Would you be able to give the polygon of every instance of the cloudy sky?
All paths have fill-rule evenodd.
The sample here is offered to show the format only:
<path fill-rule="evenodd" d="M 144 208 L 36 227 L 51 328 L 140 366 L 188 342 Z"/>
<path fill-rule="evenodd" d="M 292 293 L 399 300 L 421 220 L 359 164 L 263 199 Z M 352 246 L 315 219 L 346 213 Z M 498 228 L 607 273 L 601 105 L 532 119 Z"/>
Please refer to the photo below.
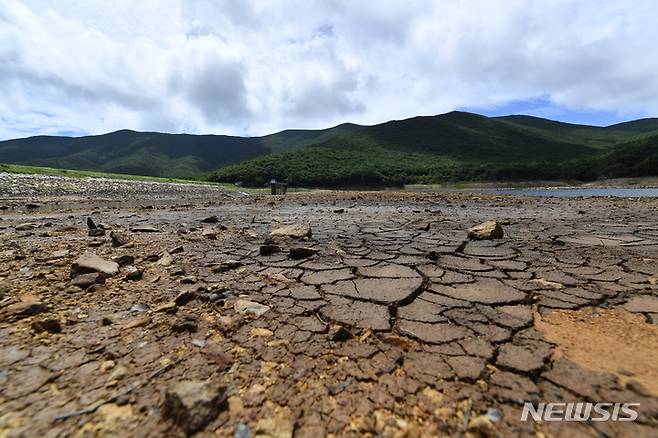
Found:
<path fill-rule="evenodd" d="M 521 113 L 567 121 L 603 125 L 640 117 L 658 116 L 658 2 L 654 0 L 604 1 L 537 0 L 341 1 L 211 0 L 0 0 L 0 139 L 42 134 L 84 135 L 102 133 L 124 128 L 176 132 L 258 135 L 288 128 L 322 128 L 347 121 L 368 124 L 418 115 L 432 115 L 458 109 L 491 115 Z"/>

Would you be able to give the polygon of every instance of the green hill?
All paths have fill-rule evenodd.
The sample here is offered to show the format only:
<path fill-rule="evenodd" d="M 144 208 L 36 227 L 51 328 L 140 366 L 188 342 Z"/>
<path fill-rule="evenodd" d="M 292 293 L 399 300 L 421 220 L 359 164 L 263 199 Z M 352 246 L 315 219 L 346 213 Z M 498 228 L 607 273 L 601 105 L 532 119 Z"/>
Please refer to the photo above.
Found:
<path fill-rule="evenodd" d="M 263 185 L 272 178 L 289 179 L 292 184 L 329 187 L 429 183 L 464 180 L 537 179 L 573 178 L 586 179 L 627 173 L 658 174 L 655 162 L 655 143 L 658 136 L 658 119 L 645 119 L 604 127 L 570 124 L 528 116 L 489 117 L 457 111 L 437 116 L 419 117 L 368 126 L 345 124 L 323 130 L 288 130 L 261 137 L 238 137 L 218 135 L 167 134 L 124 130 L 98 136 L 76 137 L 39 136 L 0 142 L 0 162 L 15 164 L 176 178 L 208 178 L 222 182 L 241 182 L 247 185 Z"/>

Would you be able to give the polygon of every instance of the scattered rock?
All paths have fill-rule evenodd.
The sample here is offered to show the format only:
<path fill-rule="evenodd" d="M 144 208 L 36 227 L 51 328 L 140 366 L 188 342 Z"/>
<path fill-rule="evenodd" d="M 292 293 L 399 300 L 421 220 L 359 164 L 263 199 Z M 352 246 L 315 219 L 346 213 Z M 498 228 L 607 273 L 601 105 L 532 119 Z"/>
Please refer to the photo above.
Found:
<path fill-rule="evenodd" d="M 182 306 L 188 303 L 196 298 L 196 293 L 195 293 L 191 291 L 183 291 L 178 294 L 174 300 L 174 303 L 178 306 Z"/>
<path fill-rule="evenodd" d="M 105 235 L 105 230 L 99 228 L 95 228 L 93 229 L 89 229 L 88 231 L 88 235 L 91 237 L 100 237 Z"/>
<path fill-rule="evenodd" d="M 162 409 L 163 417 L 171 420 L 177 425 L 189 436 L 205 428 L 219 413 L 227 408 L 225 387 L 213 382 L 191 380 L 177 383 L 166 391 Z"/>
<path fill-rule="evenodd" d="M 116 231 L 111 231 L 110 234 L 111 241 L 113 246 L 115 247 L 119 247 L 124 246 L 129 244 L 131 240 L 129 236 L 123 233 Z"/>
<path fill-rule="evenodd" d="M 184 252 L 184 247 L 181 245 L 180 245 L 173 248 L 168 251 L 171 254 L 178 254 Z"/>
<path fill-rule="evenodd" d="M 69 254 L 70 253 L 68 249 L 61 249 L 63 250 L 58 250 L 53 252 L 51 256 L 51 258 L 56 259 L 67 257 Z"/>
<path fill-rule="evenodd" d="M 280 252 L 281 248 L 277 245 L 273 244 L 265 244 L 260 246 L 259 250 L 259 254 L 262 256 L 267 256 Z"/>
<path fill-rule="evenodd" d="M 247 300 L 240 299 L 234 302 L 234 307 L 235 311 L 240 314 L 251 314 L 256 316 L 260 316 L 267 312 L 270 308 L 268 306 L 255 302 Z"/>
<path fill-rule="evenodd" d="M 134 281 L 142 279 L 143 275 L 143 272 L 139 269 L 134 266 L 130 265 L 123 267 L 122 270 L 125 274 L 124 278 L 127 280 Z"/>
<path fill-rule="evenodd" d="M 497 221 L 491 220 L 472 227 L 468 230 L 468 238 L 475 240 L 484 240 L 499 239 L 503 238 L 504 234 L 503 230 L 501 226 Z"/>
<path fill-rule="evenodd" d="M 60 333 L 62 330 L 61 326 L 58 320 L 54 318 L 48 318 L 32 322 L 32 329 L 37 333 L 47 332 L 50 333 Z"/>
<path fill-rule="evenodd" d="M 86 289 L 95 284 L 101 284 L 105 283 L 105 275 L 101 272 L 91 272 L 93 273 L 81 274 L 73 278 L 71 284 L 78 287 L 82 289 Z"/>
<path fill-rule="evenodd" d="M 119 264 L 115 262 L 106 260 L 91 252 L 85 253 L 73 263 L 71 271 L 72 276 L 80 275 L 80 274 L 92 272 L 100 272 L 105 274 L 108 276 L 113 276 L 119 273 Z"/>
<path fill-rule="evenodd" d="M 218 223 L 219 221 L 218 217 L 213 215 L 211 216 L 209 216 L 201 220 L 202 223 Z"/>
<path fill-rule="evenodd" d="M 173 264 L 174 260 L 171 254 L 167 251 L 165 251 L 160 258 L 157 263 L 158 265 L 165 266 L 170 266 Z"/>
<path fill-rule="evenodd" d="M 113 258 L 113 260 L 121 266 L 133 265 L 135 261 L 134 257 L 131 255 L 121 255 L 121 256 Z"/>
<path fill-rule="evenodd" d="M 226 272 L 230 270 L 235 269 L 241 266 L 242 266 L 242 262 L 241 262 L 237 260 L 224 260 L 226 261 L 222 261 L 219 265 L 212 268 L 212 272 L 217 273 Z"/>
<path fill-rule="evenodd" d="M 311 237 L 312 234 L 310 226 L 307 224 L 293 224 L 289 225 L 286 225 L 275 229 L 271 231 L 269 235 L 271 238 L 280 237 L 289 237 L 299 239 L 306 237 Z"/>
<path fill-rule="evenodd" d="M 329 327 L 328 335 L 329 339 L 335 342 L 342 342 L 352 338 L 353 337 L 352 333 L 343 326 L 338 324 L 334 324 Z"/>
<path fill-rule="evenodd" d="M 177 333 L 181 333 L 186 332 L 193 333 L 197 332 L 198 328 L 198 316 L 191 314 L 183 315 L 175 321 L 173 322 L 171 327 L 173 332 Z"/>
<path fill-rule="evenodd" d="M 213 229 L 204 229 L 202 232 L 202 236 L 210 240 L 215 240 L 217 237 L 217 231 Z"/>
<path fill-rule="evenodd" d="M 4 308 L 3 313 L 7 319 L 13 321 L 42 313 L 48 310 L 48 307 L 42 302 L 34 300 L 28 300 L 12 304 Z"/>
<path fill-rule="evenodd" d="M 156 228 L 152 226 L 138 226 L 131 228 L 132 233 L 133 232 L 148 233 L 152 233 L 159 232 L 159 229 Z"/>
<path fill-rule="evenodd" d="M 147 315 L 143 315 L 145 316 L 136 317 L 130 320 L 126 323 L 123 326 L 124 329 L 129 329 L 148 326 L 152 321 L 151 317 Z"/>
<path fill-rule="evenodd" d="M 142 313 L 147 311 L 150 310 L 150 306 L 147 304 L 143 303 L 139 303 L 134 305 L 133 305 L 130 310 L 131 312 L 135 312 Z"/>

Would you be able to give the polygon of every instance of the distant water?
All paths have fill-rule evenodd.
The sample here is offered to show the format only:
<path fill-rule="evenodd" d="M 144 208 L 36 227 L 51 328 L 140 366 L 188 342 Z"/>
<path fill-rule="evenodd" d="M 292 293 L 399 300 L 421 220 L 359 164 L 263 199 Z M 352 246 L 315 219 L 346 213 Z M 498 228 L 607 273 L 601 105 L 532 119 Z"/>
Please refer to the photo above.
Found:
<path fill-rule="evenodd" d="M 482 192 L 499 194 L 525 196 L 573 197 L 622 197 L 626 198 L 643 197 L 658 197 L 658 188 L 512 188 L 508 189 L 488 189 L 476 190 Z"/>

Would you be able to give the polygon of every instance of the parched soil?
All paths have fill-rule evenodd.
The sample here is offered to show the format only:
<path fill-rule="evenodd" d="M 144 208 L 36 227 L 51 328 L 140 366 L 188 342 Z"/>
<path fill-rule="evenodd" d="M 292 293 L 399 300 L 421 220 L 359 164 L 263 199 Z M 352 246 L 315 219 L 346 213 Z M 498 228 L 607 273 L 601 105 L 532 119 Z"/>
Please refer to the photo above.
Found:
<path fill-rule="evenodd" d="M 658 220 L 658 199 L 542 199 L 448 193 L 356 192 L 312 192 L 275 196 L 248 196 L 214 188 L 132 182 L 129 189 L 100 190 L 94 183 L 27 178 L 0 192 L 0 436 L 195 436 L 272 437 L 369 436 L 398 437 L 438 436 L 651 437 L 658 435 Z M 523 402 L 640 402 L 638 420 L 631 422 L 521 422 Z M 505 234 L 501 240 L 468 240 L 466 229 L 489 219 L 499 220 Z M 279 235 L 270 237 L 272 231 L 288 225 Z"/>

